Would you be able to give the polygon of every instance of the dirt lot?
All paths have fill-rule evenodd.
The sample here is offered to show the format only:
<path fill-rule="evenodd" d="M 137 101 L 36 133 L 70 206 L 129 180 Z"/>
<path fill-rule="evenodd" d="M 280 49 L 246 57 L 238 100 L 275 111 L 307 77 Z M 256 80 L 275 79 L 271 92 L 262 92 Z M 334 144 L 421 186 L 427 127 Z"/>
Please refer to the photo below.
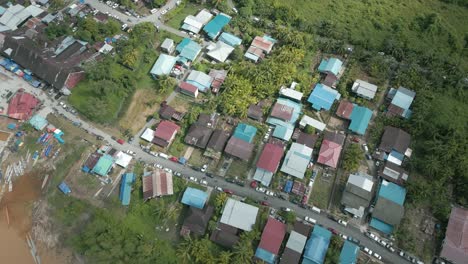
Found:
<path fill-rule="evenodd" d="M 0 141 L 7 141 L 7 140 L 11 134 L 12 133 L 4 132 L 5 131 L 0 131 Z"/>

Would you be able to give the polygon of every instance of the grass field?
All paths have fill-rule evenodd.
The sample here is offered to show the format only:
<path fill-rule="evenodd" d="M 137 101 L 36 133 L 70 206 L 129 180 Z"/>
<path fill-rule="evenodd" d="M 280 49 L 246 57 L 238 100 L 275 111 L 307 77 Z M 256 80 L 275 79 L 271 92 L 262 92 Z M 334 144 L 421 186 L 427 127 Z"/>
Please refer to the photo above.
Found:
<path fill-rule="evenodd" d="M 184 7 L 182 9 L 178 10 L 179 9 L 175 9 L 171 12 L 177 12 L 174 16 L 167 21 L 167 25 L 177 29 L 181 27 L 183 20 L 189 15 L 195 15 L 198 9 L 199 10 L 200 8 L 201 7 L 192 3 L 186 3 Z M 170 11 L 168 15 L 170 16 Z"/>
<path fill-rule="evenodd" d="M 329 177 L 325 178 L 323 177 L 323 173 L 319 173 L 314 183 L 310 197 L 309 202 L 318 207 L 322 209 L 326 209 L 328 205 L 330 193 L 332 188 L 332 186 L 334 179 L 334 174 L 333 174 Z"/>

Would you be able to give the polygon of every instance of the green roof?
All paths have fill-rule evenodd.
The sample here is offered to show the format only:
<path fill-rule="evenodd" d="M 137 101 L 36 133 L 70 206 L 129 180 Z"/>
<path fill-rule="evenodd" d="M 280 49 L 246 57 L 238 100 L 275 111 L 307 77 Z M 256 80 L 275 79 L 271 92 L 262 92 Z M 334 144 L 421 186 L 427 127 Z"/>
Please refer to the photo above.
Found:
<path fill-rule="evenodd" d="M 240 139 L 249 143 L 252 143 L 254 137 L 255 137 L 257 130 L 255 127 L 244 123 L 239 123 L 234 132 L 233 137 Z"/>
<path fill-rule="evenodd" d="M 107 155 L 104 155 L 99 159 L 97 163 L 94 167 L 92 171 L 92 172 L 101 176 L 107 176 L 107 175 L 111 169 L 114 162 L 114 160 L 112 156 L 105 154 Z"/>

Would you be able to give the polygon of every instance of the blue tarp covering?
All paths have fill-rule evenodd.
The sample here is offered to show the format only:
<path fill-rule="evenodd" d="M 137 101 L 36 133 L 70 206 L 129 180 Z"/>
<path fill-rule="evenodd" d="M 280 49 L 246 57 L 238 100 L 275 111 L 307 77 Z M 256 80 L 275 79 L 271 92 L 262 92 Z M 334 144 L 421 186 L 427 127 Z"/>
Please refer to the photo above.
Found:
<path fill-rule="evenodd" d="M 90 172 L 90 168 L 86 167 L 88 166 L 83 166 L 82 169 L 83 172 L 88 173 Z"/>
<path fill-rule="evenodd" d="M 182 203 L 196 208 L 202 209 L 207 201 L 208 195 L 207 193 L 201 190 L 189 187 L 187 187 L 182 198 Z"/>
<path fill-rule="evenodd" d="M 284 188 L 284 192 L 289 193 L 291 192 L 293 186 L 293 182 L 292 180 L 288 180 L 285 185 Z"/>
<path fill-rule="evenodd" d="M 67 184 L 63 182 L 61 183 L 60 183 L 58 187 L 64 194 L 68 194 L 72 192 L 71 191 Z"/>
<path fill-rule="evenodd" d="M 255 257 L 256 257 L 262 260 L 267 263 L 271 264 L 275 263 L 275 261 L 276 255 L 272 253 L 261 248 L 257 248 L 255 255 Z"/>
<path fill-rule="evenodd" d="M 347 240 L 345 240 L 343 247 L 340 254 L 340 264 L 356 264 L 357 262 L 357 257 L 359 253 L 359 246 Z"/>
<path fill-rule="evenodd" d="M 120 189 L 120 193 L 119 197 L 121 201 L 122 205 L 128 205 L 130 204 L 131 192 L 132 185 L 135 179 L 135 177 L 134 173 L 125 173 L 123 176 L 121 183 Z"/>
<path fill-rule="evenodd" d="M 11 130 L 17 129 L 16 128 L 16 124 L 15 123 L 11 123 L 7 125 L 7 128 Z"/>

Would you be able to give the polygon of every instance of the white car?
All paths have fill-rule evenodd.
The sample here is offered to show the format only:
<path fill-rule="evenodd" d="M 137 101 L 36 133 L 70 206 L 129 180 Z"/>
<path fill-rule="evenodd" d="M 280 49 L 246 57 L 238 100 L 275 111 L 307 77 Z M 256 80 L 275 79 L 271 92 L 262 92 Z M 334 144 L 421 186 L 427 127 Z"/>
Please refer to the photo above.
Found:
<path fill-rule="evenodd" d="M 174 172 L 174 175 L 180 177 L 182 176 L 180 172 Z"/>
<path fill-rule="evenodd" d="M 160 169 L 163 169 L 163 166 L 159 164 L 156 164 L 156 167 Z"/>
<path fill-rule="evenodd" d="M 272 191 L 269 191 L 269 190 L 264 193 L 269 196 L 273 196 L 276 194 Z"/>
<path fill-rule="evenodd" d="M 265 193 L 266 189 L 262 187 L 257 187 L 256 190 L 258 192 Z"/>
<path fill-rule="evenodd" d="M 379 260 L 383 259 L 382 258 L 378 253 L 374 252 L 374 257 L 378 259 Z"/>
<path fill-rule="evenodd" d="M 364 247 L 364 252 L 370 255 L 372 255 L 373 251 L 366 247 Z"/>
<path fill-rule="evenodd" d="M 347 236 L 343 234 L 339 234 L 339 236 L 345 240 L 347 240 L 348 237 Z"/>
<path fill-rule="evenodd" d="M 387 242 L 383 240 L 380 240 L 379 243 L 380 244 L 384 247 L 387 247 Z"/>
<path fill-rule="evenodd" d="M 215 189 L 220 192 L 223 192 L 223 189 L 221 187 L 217 186 L 216 185 Z"/>
<path fill-rule="evenodd" d="M 338 219 L 338 223 L 346 227 L 347 226 L 347 222 L 340 219 L 339 221 Z"/>
<path fill-rule="evenodd" d="M 136 154 L 136 153 L 130 150 L 127 150 L 126 153 L 130 155 L 135 156 Z"/>
<path fill-rule="evenodd" d="M 128 25 L 127 24 L 123 24 L 121 27 L 122 32 L 123 31 L 127 29 Z"/>
<path fill-rule="evenodd" d="M 204 185 L 208 185 L 208 182 L 206 180 L 202 180 L 201 179 L 200 184 Z"/>
<path fill-rule="evenodd" d="M 201 169 L 201 172 L 206 172 L 207 168 L 208 168 L 208 165 L 206 164 L 204 164 Z"/>
<path fill-rule="evenodd" d="M 318 222 L 316 220 L 310 217 L 306 216 L 305 217 L 304 219 L 306 219 L 304 220 L 312 224 L 316 224 Z"/>
<path fill-rule="evenodd" d="M 189 179 L 190 180 L 194 182 L 198 182 L 198 179 L 192 176 L 190 176 Z"/>
<path fill-rule="evenodd" d="M 286 212 L 290 212 L 293 210 L 287 207 L 283 207 L 282 210 Z"/>
<path fill-rule="evenodd" d="M 153 14 L 157 12 L 159 10 L 156 8 L 154 8 L 150 10 L 150 13 Z"/>
<path fill-rule="evenodd" d="M 172 169 L 168 168 L 164 168 L 164 172 L 165 171 L 169 173 L 172 173 Z"/>
<path fill-rule="evenodd" d="M 162 10 L 161 13 L 163 15 L 167 13 L 167 12 L 166 8 L 165 10 Z"/>

